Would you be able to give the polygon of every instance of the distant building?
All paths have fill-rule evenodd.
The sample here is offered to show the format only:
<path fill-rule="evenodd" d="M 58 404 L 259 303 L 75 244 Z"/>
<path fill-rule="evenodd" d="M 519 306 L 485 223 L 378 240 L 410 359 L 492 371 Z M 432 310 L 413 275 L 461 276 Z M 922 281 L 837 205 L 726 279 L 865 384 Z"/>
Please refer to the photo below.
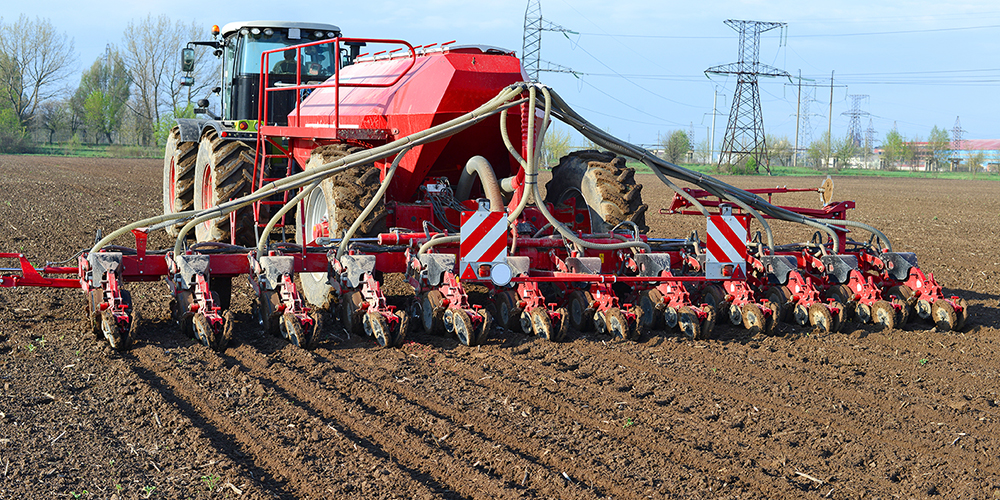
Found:
<path fill-rule="evenodd" d="M 960 150 L 952 149 L 946 154 L 946 163 L 936 165 L 932 158 L 932 152 L 928 150 L 928 142 L 906 143 L 916 147 L 917 151 L 916 158 L 910 162 L 900 161 L 891 169 L 913 171 L 964 171 L 997 172 L 1000 167 L 1000 139 L 964 139 Z M 852 168 L 887 169 L 884 163 L 882 148 L 875 148 L 867 160 L 862 157 L 855 158 L 851 163 Z M 969 161 L 978 159 L 982 161 L 977 165 L 970 165 Z"/>

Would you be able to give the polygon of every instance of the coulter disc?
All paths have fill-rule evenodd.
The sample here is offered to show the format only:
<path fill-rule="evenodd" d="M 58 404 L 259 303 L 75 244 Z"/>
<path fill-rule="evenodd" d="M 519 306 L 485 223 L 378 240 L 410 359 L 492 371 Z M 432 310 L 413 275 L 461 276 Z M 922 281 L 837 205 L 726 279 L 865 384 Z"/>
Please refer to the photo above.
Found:
<path fill-rule="evenodd" d="M 764 332 L 765 330 L 767 320 L 766 317 L 759 306 L 754 303 L 747 303 L 742 306 L 742 312 L 743 326 L 753 335 Z"/>
<path fill-rule="evenodd" d="M 833 331 L 834 321 L 830 309 L 824 304 L 816 302 L 812 304 L 808 310 L 809 322 L 813 327 L 818 329 L 822 332 L 829 332 Z"/>

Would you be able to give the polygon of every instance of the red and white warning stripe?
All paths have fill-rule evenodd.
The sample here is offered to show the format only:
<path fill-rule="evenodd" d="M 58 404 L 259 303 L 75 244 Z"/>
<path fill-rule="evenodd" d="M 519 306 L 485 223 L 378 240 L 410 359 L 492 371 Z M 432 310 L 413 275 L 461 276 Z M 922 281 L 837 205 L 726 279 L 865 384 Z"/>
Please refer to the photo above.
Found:
<path fill-rule="evenodd" d="M 480 210 L 481 211 L 463 211 L 461 215 L 460 244 L 460 260 L 464 263 L 485 263 L 506 262 L 507 254 L 507 222 L 505 213 Z"/>
<path fill-rule="evenodd" d="M 748 231 L 739 218 L 731 216 L 710 216 L 707 228 L 707 256 L 711 262 L 726 263 L 738 263 L 747 261 L 747 254 L 746 243 Z"/>

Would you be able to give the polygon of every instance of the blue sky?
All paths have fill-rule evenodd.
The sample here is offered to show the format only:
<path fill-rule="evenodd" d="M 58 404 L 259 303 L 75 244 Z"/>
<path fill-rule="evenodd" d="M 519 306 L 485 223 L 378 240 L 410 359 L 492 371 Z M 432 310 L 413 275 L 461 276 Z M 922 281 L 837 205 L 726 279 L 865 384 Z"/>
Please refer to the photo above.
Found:
<path fill-rule="evenodd" d="M 655 2 L 640 0 L 542 0 L 543 18 L 577 33 L 543 33 L 542 59 L 573 69 L 579 74 L 542 73 L 541 80 L 552 87 L 589 120 L 623 139 L 647 145 L 676 129 L 691 130 L 697 143 L 710 135 L 713 99 L 718 92 L 716 143 L 721 142 L 736 85 L 734 77 L 704 75 L 706 68 L 738 61 L 738 34 L 723 23 L 727 19 L 785 22 L 788 29 L 765 32 L 760 43 L 760 62 L 803 76 L 813 88 L 808 114 L 814 140 L 827 130 L 830 105 L 830 73 L 834 71 L 832 126 L 834 137 L 847 134 L 852 95 L 867 95 L 861 109 L 869 114 L 879 140 L 895 125 L 904 136 L 926 138 L 933 125 L 951 131 L 958 116 L 966 138 L 1000 138 L 997 118 L 1000 114 L 1000 4 L 984 1 L 955 2 L 915 1 L 766 2 L 762 1 Z M 419 44 L 457 40 L 459 44 L 496 45 L 521 52 L 526 1 L 487 1 L 429 0 L 424 2 L 377 0 L 348 4 L 329 2 L 163 2 L 105 1 L 103 9 L 65 0 L 21 4 L 4 10 L 3 21 L 13 21 L 21 14 L 46 18 L 74 39 L 81 68 L 89 66 L 109 44 L 117 44 L 127 22 L 153 14 L 204 24 L 207 36 L 210 25 L 257 19 L 304 20 L 337 24 L 347 36 L 401 38 Z M 796 89 L 787 78 L 760 79 L 761 100 L 766 133 L 795 140 Z M 862 118 L 862 128 L 868 128 L 868 116 Z"/>

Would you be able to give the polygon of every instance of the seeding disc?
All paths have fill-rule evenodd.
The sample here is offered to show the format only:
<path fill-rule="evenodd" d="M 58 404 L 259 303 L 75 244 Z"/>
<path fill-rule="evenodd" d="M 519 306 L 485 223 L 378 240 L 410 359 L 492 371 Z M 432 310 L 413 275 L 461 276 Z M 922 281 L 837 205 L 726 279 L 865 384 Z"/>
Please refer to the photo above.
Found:
<path fill-rule="evenodd" d="M 661 311 L 656 307 L 662 300 L 662 293 L 658 290 L 653 289 L 641 292 L 638 305 L 641 312 L 639 323 L 640 329 L 644 334 L 661 327 L 663 322 L 663 317 Z"/>
<path fill-rule="evenodd" d="M 578 290 L 575 290 L 569 294 L 567 306 L 569 317 L 569 323 L 572 328 L 579 332 L 584 332 L 590 330 L 594 325 L 594 313 L 591 307 L 592 302 L 590 293 Z"/>
<path fill-rule="evenodd" d="M 697 339 L 702 340 L 711 338 L 713 333 L 716 322 L 716 310 L 711 306 L 706 304 L 701 306 L 701 309 L 708 314 L 701 323 L 698 329 L 698 335 Z"/>
<path fill-rule="evenodd" d="M 968 319 L 968 306 L 966 301 L 963 297 L 958 300 L 958 304 L 961 308 L 961 311 L 957 311 L 957 324 L 953 329 L 957 331 L 963 329 Z"/>
<path fill-rule="evenodd" d="M 195 336 L 204 346 L 211 346 L 211 339 L 213 334 L 211 326 L 206 316 L 203 313 L 199 312 L 193 315 L 192 320 L 192 325 Z"/>
<path fill-rule="evenodd" d="M 810 324 L 811 320 L 809 309 L 803 304 L 800 303 L 795 305 L 794 310 L 794 317 L 797 323 L 801 326 L 805 326 Z"/>
<path fill-rule="evenodd" d="M 451 323 L 453 331 L 457 337 L 460 343 L 467 346 L 471 346 L 475 345 L 475 338 L 471 319 L 466 311 L 459 309 L 449 309 L 445 314 L 445 325 Z"/>

